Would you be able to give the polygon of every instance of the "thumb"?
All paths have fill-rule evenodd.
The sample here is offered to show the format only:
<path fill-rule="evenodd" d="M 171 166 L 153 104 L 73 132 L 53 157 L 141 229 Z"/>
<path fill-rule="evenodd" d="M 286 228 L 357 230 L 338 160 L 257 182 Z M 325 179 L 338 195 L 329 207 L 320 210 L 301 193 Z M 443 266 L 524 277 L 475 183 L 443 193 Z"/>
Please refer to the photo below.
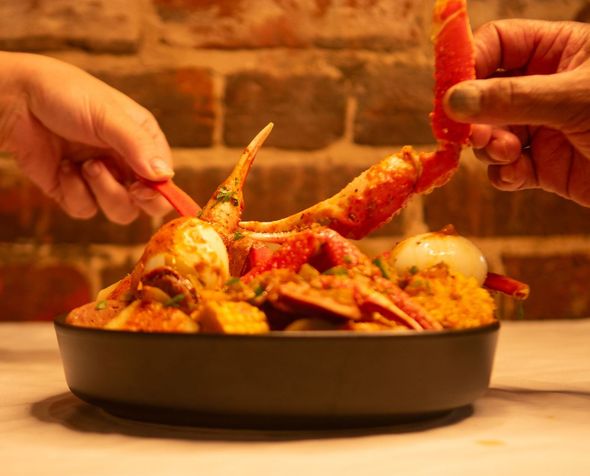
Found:
<path fill-rule="evenodd" d="M 576 88 L 577 81 L 573 81 L 568 72 L 551 75 L 538 75 L 466 81 L 458 84 L 449 90 L 444 101 L 445 110 L 450 117 L 460 122 L 481 123 L 499 125 L 543 125 L 560 128 L 566 125 L 579 114 L 581 108 L 587 109 L 588 93 Z"/>

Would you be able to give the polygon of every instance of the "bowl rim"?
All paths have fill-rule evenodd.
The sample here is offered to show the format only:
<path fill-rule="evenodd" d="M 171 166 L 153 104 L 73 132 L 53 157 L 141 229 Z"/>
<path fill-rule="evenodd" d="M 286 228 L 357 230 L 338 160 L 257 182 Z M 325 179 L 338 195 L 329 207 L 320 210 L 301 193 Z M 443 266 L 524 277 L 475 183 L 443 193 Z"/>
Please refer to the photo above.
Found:
<path fill-rule="evenodd" d="M 261 334 L 234 334 L 163 332 L 159 331 L 149 332 L 107 329 L 77 326 L 65 322 L 67 315 L 63 314 L 54 319 L 54 325 L 55 329 L 77 332 L 82 334 L 103 336 L 112 335 L 124 336 L 145 339 L 156 339 L 164 337 L 176 339 L 217 340 L 260 340 L 264 341 L 273 340 L 317 340 L 321 339 L 334 340 L 357 339 L 406 339 L 462 337 L 473 335 L 485 334 L 496 331 L 500 328 L 500 322 L 497 318 L 494 322 L 481 326 L 462 329 L 429 330 L 419 331 L 412 330 L 384 331 L 364 331 L 360 332 L 335 330 L 285 331 L 272 331 Z"/>

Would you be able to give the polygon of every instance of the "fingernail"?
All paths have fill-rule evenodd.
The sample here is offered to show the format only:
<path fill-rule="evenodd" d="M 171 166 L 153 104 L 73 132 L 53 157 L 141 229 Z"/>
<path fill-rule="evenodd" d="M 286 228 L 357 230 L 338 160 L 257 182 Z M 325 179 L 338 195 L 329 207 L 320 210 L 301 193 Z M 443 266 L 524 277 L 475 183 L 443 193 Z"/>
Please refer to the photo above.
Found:
<path fill-rule="evenodd" d="M 101 172 L 101 165 L 95 160 L 88 160 L 84 162 L 83 167 L 83 173 L 89 177 L 97 177 Z"/>
<path fill-rule="evenodd" d="M 453 89 L 449 97 L 449 106 L 454 112 L 463 116 L 470 116 L 477 115 L 481 109 L 481 93 L 480 88 L 472 84 L 468 84 L 462 85 L 460 84 Z"/>
<path fill-rule="evenodd" d="M 151 168 L 154 174 L 162 178 L 167 178 L 173 176 L 174 172 L 170 166 L 167 162 L 160 158 L 153 158 L 150 163 Z"/>

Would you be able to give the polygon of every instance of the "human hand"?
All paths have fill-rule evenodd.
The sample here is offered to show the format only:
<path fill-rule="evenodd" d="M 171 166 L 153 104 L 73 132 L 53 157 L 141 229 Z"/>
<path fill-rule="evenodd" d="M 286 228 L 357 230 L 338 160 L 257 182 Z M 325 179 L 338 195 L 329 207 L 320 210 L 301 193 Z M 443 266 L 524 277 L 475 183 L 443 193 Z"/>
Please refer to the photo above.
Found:
<path fill-rule="evenodd" d="M 571 22 L 549 22 L 525 20 L 502 20 L 484 25 L 474 35 L 477 79 L 461 83 L 447 92 L 445 108 L 448 114 L 456 120 L 473 123 L 471 140 L 476 156 L 489 164 L 488 174 L 491 181 L 498 189 L 511 190 L 539 188 L 552 192 L 586 206 L 590 206 L 590 25 Z"/>
<path fill-rule="evenodd" d="M 167 202 L 156 192 L 137 179 L 164 180 L 172 176 L 170 149 L 164 136 L 152 114 L 123 94 L 74 66 L 43 56 L 15 53 L 0 53 L 0 149 L 13 153 L 22 171 L 49 196 L 57 201 L 68 214 L 76 218 L 91 218 L 100 208 L 112 222 L 126 224 L 134 220 L 142 209 L 149 214 L 157 216 L 165 214 L 170 208 Z"/>

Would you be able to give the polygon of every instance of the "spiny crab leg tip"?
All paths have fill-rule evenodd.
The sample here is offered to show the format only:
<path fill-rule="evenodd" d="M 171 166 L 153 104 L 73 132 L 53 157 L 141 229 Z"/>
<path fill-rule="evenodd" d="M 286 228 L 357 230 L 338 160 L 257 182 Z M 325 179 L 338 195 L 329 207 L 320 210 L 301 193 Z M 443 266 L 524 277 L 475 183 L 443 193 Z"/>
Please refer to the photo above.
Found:
<path fill-rule="evenodd" d="M 270 123 L 262 129 L 252 140 L 243 151 L 243 156 L 251 156 L 255 155 L 264 143 L 270 134 L 274 125 L 273 123 Z"/>
<path fill-rule="evenodd" d="M 259 147 L 261 146 L 270 134 L 274 126 L 275 125 L 271 122 L 265 126 L 257 135 L 252 142 Z"/>

